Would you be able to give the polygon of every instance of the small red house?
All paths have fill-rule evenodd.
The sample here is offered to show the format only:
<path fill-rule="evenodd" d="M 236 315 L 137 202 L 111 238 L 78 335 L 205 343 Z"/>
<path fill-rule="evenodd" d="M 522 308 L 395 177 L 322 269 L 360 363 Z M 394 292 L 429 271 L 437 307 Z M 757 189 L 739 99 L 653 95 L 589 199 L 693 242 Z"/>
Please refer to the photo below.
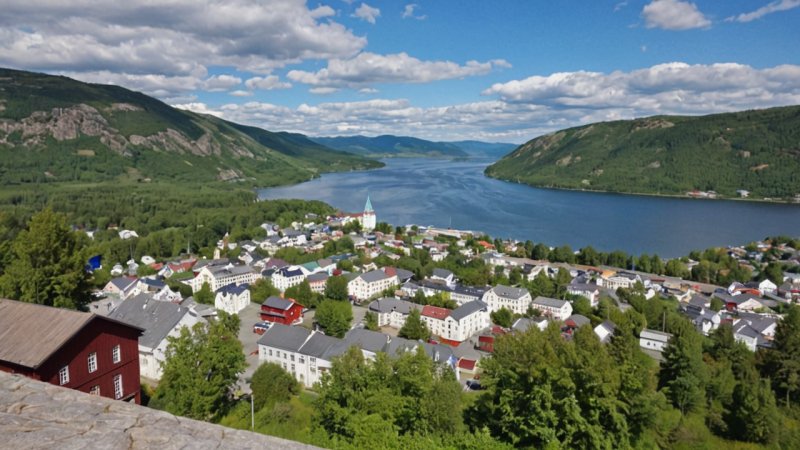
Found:
<path fill-rule="evenodd" d="M 0 299 L 0 371 L 20 374 L 34 379 L 96 395 L 141 404 L 138 340 L 143 330 L 99 315 L 4 299 Z"/>
<path fill-rule="evenodd" d="M 302 314 L 303 306 L 291 299 L 286 299 L 274 296 L 271 296 L 261 304 L 261 320 L 280 323 L 286 325 L 290 325 L 302 321 Z"/>

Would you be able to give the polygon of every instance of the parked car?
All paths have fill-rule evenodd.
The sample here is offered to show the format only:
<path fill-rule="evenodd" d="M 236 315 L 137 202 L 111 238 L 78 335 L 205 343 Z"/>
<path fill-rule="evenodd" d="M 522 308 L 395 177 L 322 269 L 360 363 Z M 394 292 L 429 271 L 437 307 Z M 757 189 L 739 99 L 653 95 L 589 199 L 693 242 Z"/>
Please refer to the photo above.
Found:
<path fill-rule="evenodd" d="M 478 380 L 466 380 L 466 385 L 469 389 L 474 390 L 480 390 L 483 388 Z"/>
<path fill-rule="evenodd" d="M 255 324 L 253 328 L 253 332 L 257 334 L 262 334 L 268 330 L 272 325 L 272 323 L 270 322 L 263 321 Z"/>

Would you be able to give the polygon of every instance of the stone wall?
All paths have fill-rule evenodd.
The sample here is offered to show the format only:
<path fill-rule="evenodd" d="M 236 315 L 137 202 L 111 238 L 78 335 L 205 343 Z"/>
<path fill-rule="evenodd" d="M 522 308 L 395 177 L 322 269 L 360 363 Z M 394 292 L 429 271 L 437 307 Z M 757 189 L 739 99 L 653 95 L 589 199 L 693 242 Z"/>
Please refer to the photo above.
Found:
<path fill-rule="evenodd" d="M 185 448 L 198 449 L 269 449 L 294 450 L 317 448 L 298 443 L 255 433 L 233 429 L 176 416 L 149 408 L 82 393 L 26 378 L 21 376 L 0 372 L 0 447 L 18 449 L 181 449 Z"/>

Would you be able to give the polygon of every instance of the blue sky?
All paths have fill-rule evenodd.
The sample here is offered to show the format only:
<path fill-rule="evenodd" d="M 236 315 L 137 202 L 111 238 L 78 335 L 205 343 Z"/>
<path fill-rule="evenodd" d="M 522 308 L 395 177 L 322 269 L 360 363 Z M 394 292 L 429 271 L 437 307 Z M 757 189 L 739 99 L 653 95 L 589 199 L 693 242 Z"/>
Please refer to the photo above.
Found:
<path fill-rule="evenodd" d="M 399 134 L 437 140 L 475 139 L 518 143 L 557 129 L 593 122 L 661 114 L 702 114 L 800 103 L 800 0 L 700 1 L 665 0 L 629 1 L 451 1 L 447 0 L 381 1 L 225 0 L 103 1 L 5 0 L 0 21 L 0 66 L 64 74 L 84 81 L 118 84 L 153 95 L 173 105 L 272 130 L 288 130 L 312 135 Z"/>

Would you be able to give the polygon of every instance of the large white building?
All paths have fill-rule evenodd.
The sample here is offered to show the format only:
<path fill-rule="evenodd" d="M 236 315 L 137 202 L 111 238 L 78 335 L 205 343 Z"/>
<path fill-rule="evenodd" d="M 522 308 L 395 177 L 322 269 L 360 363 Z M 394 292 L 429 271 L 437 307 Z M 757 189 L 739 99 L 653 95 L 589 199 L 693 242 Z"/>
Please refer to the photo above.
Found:
<path fill-rule="evenodd" d="M 201 289 L 203 285 L 207 282 L 212 291 L 218 291 L 222 286 L 247 284 L 251 285 L 262 276 L 252 268 L 248 266 L 235 266 L 231 264 L 221 266 L 206 266 L 201 269 L 196 277 L 190 281 L 191 288 L 195 293 Z"/>
<path fill-rule="evenodd" d="M 608 271 L 602 274 L 596 281 L 598 286 L 613 290 L 616 290 L 620 288 L 628 289 L 633 288 L 637 282 L 642 282 L 641 277 L 635 273 L 622 271 L 618 272 Z"/>
<path fill-rule="evenodd" d="M 482 300 L 488 307 L 491 312 L 505 308 L 516 314 L 525 314 L 532 302 L 532 298 L 527 289 L 510 287 L 502 285 L 498 285 L 488 290 L 487 290 L 483 296 Z"/>
<path fill-rule="evenodd" d="M 158 381 L 163 374 L 160 363 L 165 362 L 169 336 L 177 336 L 183 327 L 191 327 L 204 320 L 193 310 L 174 303 L 155 300 L 148 294 L 141 294 L 126 300 L 109 315 L 110 318 L 134 325 L 145 330 L 139 340 L 139 363 L 141 376 Z"/>
<path fill-rule="evenodd" d="M 382 270 L 374 270 L 360 275 L 355 278 L 348 283 L 348 294 L 352 297 L 360 301 L 369 299 L 378 295 L 385 290 L 390 287 L 398 284 L 398 279 L 396 275 L 388 275 Z"/>
<path fill-rule="evenodd" d="M 398 329 L 404 325 L 407 317 L 413 309 L 421 310 L 422 306 L 411 302 L 394 298 L 383 298 L 374 301 L 369 304 L 368 309 L 377 315 L 378 326 L 389 326 Z"/>
<path fill-rule="evenodd" d="M 290 287 L 301 284 L 306 277 L 302 269 L 298 266 L 291 266 L 289 267 L 284 267 L 279 269 L 272 275 L 271 279 L 273 286 L 281 292 L 283 292 Z"/>
<path fill-rule="evenodd" d="M 431 306 L 423 306 L 407 301 L 394 298 L 383 298 L 369 303 L 368 309 L 377 315 L 379 326 L 389 326 L 397 329 L 402 328 L 412 310 L 420 310 L 420 317 L 434 335 L 453 342 L 462 342 L 478 332 L 490 326 L 490 316 L 488 306 L 480 300 L 466 303 L 454 310 Z"/>
<path fill-rule="evenodd" d="M 422 309 L 421 317 L 433 334 L 453 343 L 459 343 L 465 341 L 478 332 L 490 326 L 490 315 L 488 306 L 483 301 L 474 301 L 463 305 L 452 311 L 447 309 L 431 306 L 426 306 Z"/>
<path fill-rule="evenodd" d="M 535 299 L 531 303 L 532 308 L 541 311 L 544 316 L 559 320 L 565 320 L 572 315 L 572 311 L 573 311 L 571 303 L 565 300 L 554 299 L 540 296 Z"/>
<path fill-rule="evenodd" d="M 341 354 L 348 348 L 340 340 L 302 327 L 289 326 L 274 322 L 258 341 L 260 361 L 275 363 L 294 376 L 296 380 L 307 387 L 311 387 L 320 380 L 322 373 L 330 370 L 332 358 Z"/>
<path fill-rule="evenodd" d="M 229 314 L 237 314 L 246 307 L 250 303 L 251 297 L 249 287 L 246 283 L 238 286 L 234 285 L 228 285 L 223 287 L 216 291 L 215 302 L 215 308 L 224 311 Z"/>

